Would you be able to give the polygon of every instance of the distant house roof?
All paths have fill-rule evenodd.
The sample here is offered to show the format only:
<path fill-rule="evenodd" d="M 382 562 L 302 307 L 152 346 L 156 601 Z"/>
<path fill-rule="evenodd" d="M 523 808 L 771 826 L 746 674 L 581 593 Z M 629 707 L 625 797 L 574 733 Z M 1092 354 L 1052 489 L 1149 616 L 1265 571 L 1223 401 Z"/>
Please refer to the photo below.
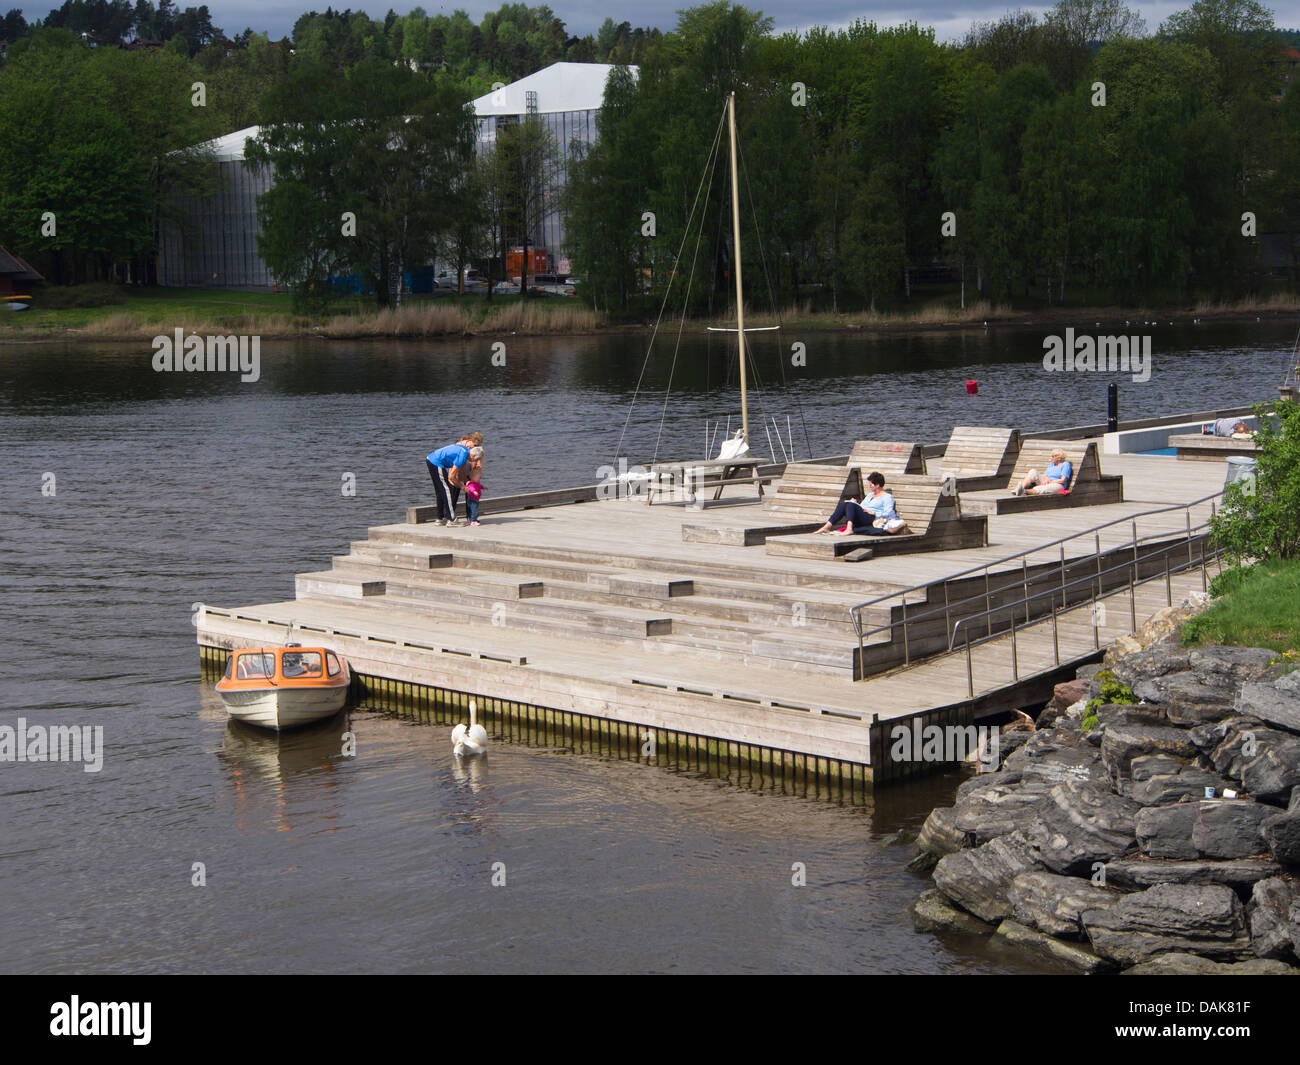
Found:
<path fill-rule="evenodd" d="M 20 282 L 43 282 L 45 278 L 18 256 L 0 246 L 0 275 L 10 280 Z"/>
<path fill-rule="evenodd" d="M 472 101 L 478 117 L 523 114 L 527 112 L 528 92 L 536 93 L 537 112 L 544 113 L 570 111 L 597 110 L 601 107 L 606 83 L 613 66 L 606 64 L 559 62 Z"/>

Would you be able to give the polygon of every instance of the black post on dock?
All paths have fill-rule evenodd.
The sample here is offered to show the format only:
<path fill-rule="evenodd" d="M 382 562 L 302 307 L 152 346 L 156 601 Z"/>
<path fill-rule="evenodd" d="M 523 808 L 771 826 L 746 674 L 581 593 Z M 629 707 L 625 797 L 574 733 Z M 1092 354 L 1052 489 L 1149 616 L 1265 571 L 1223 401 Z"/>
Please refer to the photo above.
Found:
<path fill-rule="evenodd" d="M 1108 388 L 1108 397 L 1107 432 L 1117 432 L 1119 423 L 1118 404 L 1118 383 L 1109 383 Z"/>

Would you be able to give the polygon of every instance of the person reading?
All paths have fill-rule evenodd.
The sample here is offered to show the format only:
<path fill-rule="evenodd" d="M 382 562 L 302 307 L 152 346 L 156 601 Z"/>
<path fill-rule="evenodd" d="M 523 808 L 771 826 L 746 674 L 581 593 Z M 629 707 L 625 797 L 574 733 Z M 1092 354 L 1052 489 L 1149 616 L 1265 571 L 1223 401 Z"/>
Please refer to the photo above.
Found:
<path fill-rule="evenodd" d="M 862 504 L 853 499 L 842 500 L 828 521 L 816 532 L 820 534 L 833 532 L 837 535 L 889 535 L 900 530 L 903 526 L 896 512 L 894 497 L 885 490 L 885 479 L 880 472 L 874 471 L 866 477 L 870 491 Z"/>

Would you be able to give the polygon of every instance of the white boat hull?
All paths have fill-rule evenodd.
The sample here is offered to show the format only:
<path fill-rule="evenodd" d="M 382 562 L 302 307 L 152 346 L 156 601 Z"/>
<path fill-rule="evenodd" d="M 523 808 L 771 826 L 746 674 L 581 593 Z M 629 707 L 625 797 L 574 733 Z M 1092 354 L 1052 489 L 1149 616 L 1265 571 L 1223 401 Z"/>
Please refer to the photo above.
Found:
<path fill-rule="evenodd" d="M 298 689 L 284 688 L 272 690 L 221 692 L 221 697 L 231 718 L 248 723 L 277 730 L 301 726 L 325 719 L 337 713 L 346 701 L 348 685 L 329 688 Z"/>

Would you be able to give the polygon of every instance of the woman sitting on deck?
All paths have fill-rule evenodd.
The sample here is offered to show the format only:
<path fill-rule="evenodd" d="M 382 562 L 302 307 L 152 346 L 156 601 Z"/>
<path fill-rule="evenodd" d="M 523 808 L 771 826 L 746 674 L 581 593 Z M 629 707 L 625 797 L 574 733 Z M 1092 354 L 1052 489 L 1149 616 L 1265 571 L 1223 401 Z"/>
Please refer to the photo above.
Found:
<path fill-rule="evenodd" d="M 1069 487 L 1072 476 L 1072 465 L 1062 450 L 1056 449 L 1051 452 L 1051 463 L 1042 474 L 1032 468 L 1025 479 L 1015 490 L 1014 495 L 1034 494 L 1039 495 L 1065 492 Z"/>
<path fill-rule="evenodd" d="M 884 490 L 884 476 L 875 470 L 866 477 L 871 491 L 862 505 L 851 499 L 841 501 L 830 518 L 816 533 L 829 533 L 834 528 L 836 535 L 847 535 L 851 532 L 860 535 L 889 535 L 902 526 L 897 514 L 893 496 Z M 897 523 L 893 530 L 887 527 L 887 523 Z M 843 528 L 838 528 L 841 522 L 846 522 Z"/>

